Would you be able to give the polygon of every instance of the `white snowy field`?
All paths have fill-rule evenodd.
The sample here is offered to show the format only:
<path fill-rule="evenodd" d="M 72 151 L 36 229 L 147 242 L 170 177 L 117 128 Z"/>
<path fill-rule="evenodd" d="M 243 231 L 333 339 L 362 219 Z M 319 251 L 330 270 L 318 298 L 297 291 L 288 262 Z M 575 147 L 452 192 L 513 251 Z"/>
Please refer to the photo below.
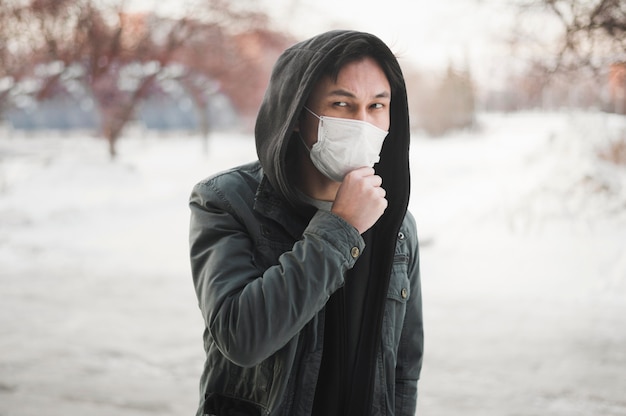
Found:
<path fill-rule="evenodd" d="M 600 160 L 596 153 L 612 141 L 626 139 L 626 117 L 595 113 L 522 113 L 509 115 L 481 114 L 477 131 L 459 133 L 437 140 L 414 135 L 411 152 L 413 177 L 411 206 L 421 234 L 421 259 L 426 335 L 426 352 L 418 405 L 419 416 L 626 416 L 626 168 Z M 87 136 L 62 137 L 57 133 L 28 138 L 17 132 L 0 131 L 0 416 L 194 415 L 198 396 L 197 382 L 203 363 L 202 324 L 192 287 L 187 255 L 188 195 L 194 183 L 214 172 L 255 158 L 254 142 L 249 136 L 222 134 L 213 136 L 205 153 L 200 137 L 165 137 L 148 132 L 130 133 L 119 142 L 119 159 L 110 161 L 103 141 Z"/>

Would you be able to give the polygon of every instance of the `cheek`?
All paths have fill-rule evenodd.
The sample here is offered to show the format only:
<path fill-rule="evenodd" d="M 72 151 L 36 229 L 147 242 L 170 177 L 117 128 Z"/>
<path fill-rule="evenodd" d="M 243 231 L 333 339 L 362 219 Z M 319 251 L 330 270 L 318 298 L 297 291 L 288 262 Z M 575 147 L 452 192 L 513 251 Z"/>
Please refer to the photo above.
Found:
<path fill-rule="evenodd" d="M 301 125 L 304 129 L 301 129 L 301 133 L 308 147 L 310 148 L 317 142 L 318 132 L 318 124 L 317 120 L 312 122 L 308 117 Z"/>
<path fill-rule="evenodd" d="M 390 116 L 388 112 L 376 119 L 372 124 L 373 124 L 377 127 L 384 130 L 389 131 L 390 125 Z"/>

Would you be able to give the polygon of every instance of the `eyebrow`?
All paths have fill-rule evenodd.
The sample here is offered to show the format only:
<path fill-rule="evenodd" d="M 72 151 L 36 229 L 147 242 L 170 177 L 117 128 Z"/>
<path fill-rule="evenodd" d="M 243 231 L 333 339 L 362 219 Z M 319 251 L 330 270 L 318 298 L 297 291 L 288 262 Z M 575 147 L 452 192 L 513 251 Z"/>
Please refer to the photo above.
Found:
<path fill-rule="evenodd" d="M 328 96 L 341 96 L 351 98 L 355 98 L 354 94 L 346 90 L 340 89 L 339 89 L 328 92 Z M 379 93 L 374 96 L 374 98 L 390 98 L 391 94 L 387 91 L 382 91 L 384 92 Z"/>

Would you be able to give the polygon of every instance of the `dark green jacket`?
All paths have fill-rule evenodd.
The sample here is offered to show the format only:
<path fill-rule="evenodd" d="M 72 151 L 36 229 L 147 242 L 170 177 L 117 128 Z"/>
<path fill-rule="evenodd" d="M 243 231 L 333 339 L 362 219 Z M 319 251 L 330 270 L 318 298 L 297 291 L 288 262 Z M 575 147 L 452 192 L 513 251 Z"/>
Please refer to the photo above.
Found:
<path fill-rule="evenodd" d="M 204 344 L 207 358 L 201 381 L 201 399 L 197 415 L 311 415 L 316 389 L 323 390 L 318 384 L 325 346 L 331 328 L 337 365 L 324 370 L 323 383 L 335 383 L 341 392 L 331 399 L 338 400 L 342 415 L 414 415 L 423 349 L 423 338 L 418 246 L 414 222 L 407 209 L 409 191 L 408 151 L 409 139 L 405 84 L 392 86 L 391 127 L 376 170 L 383 178 L 389 206 L 376 225 L 362 236 L 347 222 L 327 211 L 318 211 L 300 201 L 294 185 L 289 148 L 296 119 L 324 61 L 332 58 L 333 49 L 367 36 L 379 48 L 387 50 L 383 43 L 368 34 L 342 31 L 328 33 L 295 46 L 283 54 L 277 63 L 257 121 L 256 138 L 259 161 L 218 174 L 197 184 L 191 196 L 190 244 L 192 272 L 199 305 L 205 321 Z M 342 372 L 344 345 L 352 345 L 350 373 Z M 364 288 L 362 305 L 350 301 L 351 288 Z M 357 326 L 351 319 L 352 315 L 361 317 Z"/>

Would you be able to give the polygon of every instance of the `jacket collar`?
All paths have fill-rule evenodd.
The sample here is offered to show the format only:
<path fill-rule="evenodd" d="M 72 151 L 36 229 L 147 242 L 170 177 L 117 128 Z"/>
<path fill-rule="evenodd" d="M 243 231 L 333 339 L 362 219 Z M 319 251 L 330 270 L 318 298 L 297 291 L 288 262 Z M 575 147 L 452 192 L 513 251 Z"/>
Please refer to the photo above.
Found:
<path fill-rule="evenodd" d="M 255 197 L 254 210 L 265 217 L 271 219 L 282 226 L 294 239 L 299 239 L 311 218 L 316 213 L 316 208 L 308 205 L 304 205 L 295 206 L 290 204 L 275 191 L 267 177 L 264 175 L 258 188 Z"/>

